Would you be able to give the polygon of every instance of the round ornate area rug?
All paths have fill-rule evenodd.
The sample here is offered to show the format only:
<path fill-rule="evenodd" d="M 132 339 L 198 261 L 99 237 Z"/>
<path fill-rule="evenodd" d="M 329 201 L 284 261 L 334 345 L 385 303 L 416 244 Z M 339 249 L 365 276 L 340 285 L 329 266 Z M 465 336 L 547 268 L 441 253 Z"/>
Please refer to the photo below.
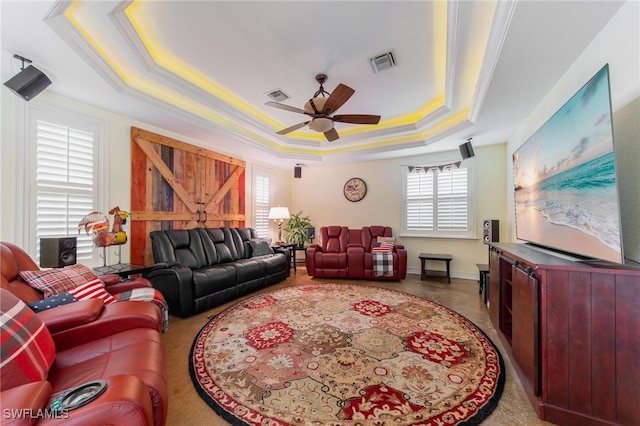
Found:
<path fill-rule="evenodd" d="M 199 395 L 224 419 L 235 425 L 355 425 L 474 425 L 480 423 L 495 407 L 503 389 L 505 376 L 503 361 L 494 345 L 482 331 L 464 317 L 436 303 L 397 291 L 375 287 L 345 284 L 320 284 L 279 289 L 246 299 L 220 313 L 202 328 L 195 340 L 190 355 L 190 373 Z"/>

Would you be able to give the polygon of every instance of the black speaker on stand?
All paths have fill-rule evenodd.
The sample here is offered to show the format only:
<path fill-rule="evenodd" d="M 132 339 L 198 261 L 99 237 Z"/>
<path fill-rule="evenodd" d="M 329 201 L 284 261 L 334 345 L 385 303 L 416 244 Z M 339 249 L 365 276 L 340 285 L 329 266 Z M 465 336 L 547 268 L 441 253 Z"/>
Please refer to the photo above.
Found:
<path fill-rule="evenodd" d="M 40 266 L 43 267 L 57 268 L 72 265 L 76 263 L 77 249 L 77 237 L 47 237 L 40 239 Z"/>
<path fill-rule="evenodd" d="M 311 227 L 307 228 L 307 237 L 309 240 L 312 244 L 315 237 L 315 229 L 314 227 Z"/>
<path fill-rule="evenodd" d="M 492 242 L 499 242 L 499 220 L 488 220 L 484 219 L 483 222 L 483 243 L 488 244 Z"/>

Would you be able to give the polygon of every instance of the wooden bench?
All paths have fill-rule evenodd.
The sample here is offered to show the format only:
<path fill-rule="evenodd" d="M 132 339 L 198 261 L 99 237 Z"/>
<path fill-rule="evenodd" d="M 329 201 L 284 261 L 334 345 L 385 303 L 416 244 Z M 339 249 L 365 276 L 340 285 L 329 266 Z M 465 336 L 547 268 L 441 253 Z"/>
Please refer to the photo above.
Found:
<path fill-rule="evenodd" d="M 420 253 L 419 258 L 421 262 L 421 280 L 426 280 L 427 277 L 442 277 L 447 278 L 448 283 L 452 282 L 450 281 L 450 263 L 452 259 L 452 256 L 448 254 L 432 253 Z M 427 270 L 425 267 L 426 261 L 442 261 L 446 263 L 446 271 L 431 270 Z"/>

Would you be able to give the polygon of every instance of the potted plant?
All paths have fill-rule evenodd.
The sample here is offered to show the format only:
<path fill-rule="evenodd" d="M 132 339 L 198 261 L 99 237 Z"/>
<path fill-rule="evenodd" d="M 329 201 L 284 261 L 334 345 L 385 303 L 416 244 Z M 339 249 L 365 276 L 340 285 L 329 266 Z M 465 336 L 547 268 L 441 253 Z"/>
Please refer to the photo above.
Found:
<path fill-rule="evenodd" d="M 308 229 L 311 228 L 311 224 L 309 216 L 303 216 L 303 212 L 301 211 L 295 214 L 292 214 L 284 229 L 286 241 L 290 244 L 294 244 L 299 247 L 304 247 L 304 242 L 309 241 L 308 234 Z"/>

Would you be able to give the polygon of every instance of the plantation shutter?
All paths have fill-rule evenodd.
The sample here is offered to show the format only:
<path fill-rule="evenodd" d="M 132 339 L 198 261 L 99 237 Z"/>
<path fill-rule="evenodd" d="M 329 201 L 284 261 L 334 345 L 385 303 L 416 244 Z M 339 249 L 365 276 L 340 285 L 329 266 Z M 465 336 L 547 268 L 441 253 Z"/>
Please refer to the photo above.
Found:
<path fill-rule="evenodd" d="M 270 177 L 265 174 L 256 174 L 254 183 L 255 205 L 255 211 L 254 213 L 255 223 L 254 227 L 258 235 L 265 238 L 269 236 L 270 229 L 269 228 L 269 220 L 268 218 L 270 206 Z"/>
<path fill-rule="evenodd" d="M 434 174 L 432 173 L 407 173 L 406 194 L 406 227 L 410 229 L 434 230 Z"/>
<path fill-rule="evenodd" d="M 68 126 L 37 120 L 36 125 L 36 220 L 37 257 L 41 256 L 39 242 L 42 237 L 77 236 L 77 262 L 91 261 L 93 257 L 93 243 L 90 236 L 82 234 L 78 235 L 78 224 L 83 216 L 94 210 L 96 193 L 95 152 L 95 131 L 78 130 Z"/>
<path fill-rule="evenodd" d="M 468 227 L 468 169 L 451 169 L 438 173 L 437 178 L 438 182 L 437 189 L 437 204 L 438 230 L 443 231 L 465 231 Z"/>
<path fill-rule="evenodd" d="M 409 236 L 420 236 L 450 238 L 474 238 L 475 228 L 474 224 L 475 216 L 473 207 L 471 162 L 463 163 L 458 162 L 445 165 L 433 166 L 411 166 L 404 170 L 404 186 L 403 225 L 402 234 Z"/>

